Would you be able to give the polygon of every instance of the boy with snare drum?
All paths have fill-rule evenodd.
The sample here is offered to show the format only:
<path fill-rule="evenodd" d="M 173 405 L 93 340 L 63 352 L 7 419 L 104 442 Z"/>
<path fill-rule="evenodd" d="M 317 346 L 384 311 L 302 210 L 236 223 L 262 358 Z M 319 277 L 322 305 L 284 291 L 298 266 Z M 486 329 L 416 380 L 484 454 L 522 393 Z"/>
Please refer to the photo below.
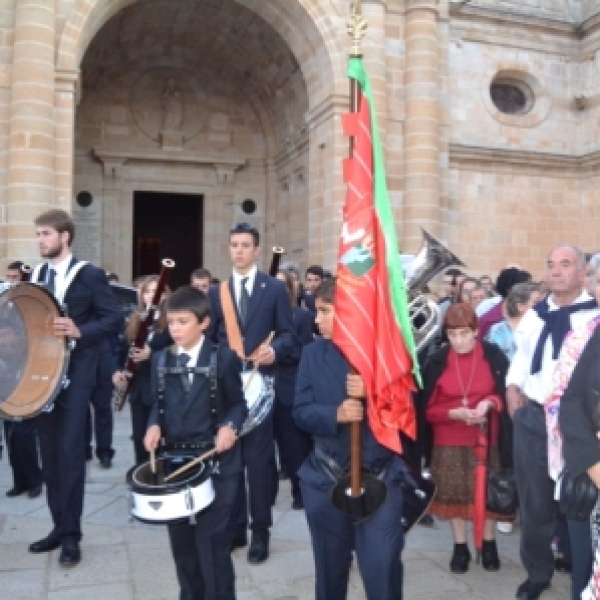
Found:
<path fill-rule="evenodd" d="M 154 355 L 152 361 L 152 391 L 154 402 L 144 443 L 150 453 L 160 445 L 168 457 L 193 454 L 199 456 L 214 446 L 218 459 L 213 463 L 212 480 L 216 497 L 210 505 L 195 516 L 195 523 L 187 522 L 167 525 L 180 587 L 180 599 L 235 599 L 235 577 L 231 555 L 231 540 L 226 528 L 233 508 L 242 467 L 240 445 L 236 443 L 247 414 L 240 374 L 241 366 L 239 358 L 225 346 L 216 347 L 203 335 L 210 322 L 209 304 L 205 293 L 188 286 L 177 289 L 166 302 L 167 324 L 175 345 Z M 210 375 L 211 368 L 216 377 Z"/>

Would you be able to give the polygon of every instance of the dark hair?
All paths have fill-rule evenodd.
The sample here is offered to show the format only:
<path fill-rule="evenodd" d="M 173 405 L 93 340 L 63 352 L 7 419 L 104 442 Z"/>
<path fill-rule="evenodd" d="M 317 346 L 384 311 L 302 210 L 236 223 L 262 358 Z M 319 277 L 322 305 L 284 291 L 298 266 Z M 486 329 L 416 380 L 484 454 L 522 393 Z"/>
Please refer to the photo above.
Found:
<path fill-rule="evenodd" d="M 191 274 L 191 279 L 207 279 L 212 280 L 212 276 L 211 272 L 207 269 L 203 268 L 199 268 L 194 270 Z"/>
<path fill-rule="evenodd" d="M 477 315 L 471 305 L 463 302 L 458 303 L 450 306 L 447 310 L 444 319 L 444 330 L 455 329 L 469 328 L 474 331 L 477 329 L 478 323 Z"/>
<path fill-rule="evenodd" d="M 323 270 L 323 279 L 326 280 L 332 279 L 334 278 L 332 272 L 329 270 Z"/>
<path fill-rule="evenodd" d="M 529 272 L 521 270 L 515 267 L 511 267 L 502 270 L 499 274 L 497 278 L 495 287 L 497 292 L 503 299 L 507 298 L 509 292 L 512 287 L 513 286 L 518 283 L 523 283 L 531 280 L 531 275 Z"/>
<path fill-rule="evenodd" d="M 312 265 L 307 268 L 305 273 L 306 275 L 311 274 L 316 276 L 320 278 L 320 279 L 324 279 L 324 271 L 322 267 L 318 265 Z"/>
<path fill-rule="evenodd" d="M 319 285 L 315 291 L 314 296 L 315 300 L 320 299 L 324 302 L 328 303 L 333 304 L 335 292 L 336 284 L 335 278 L 331 278 L 329 279 L 324 279 Z"/>
<path fill-rule="evenodd" d="M 211 277 L 211 285 L 218 285 L 222 282 L 221 281 L 219 278 L 215 277 Z"/>
<path fill-rule="evenodd" d="M 167 313 L 187 311 L 192 312 L 200 322 L 210 315 L 210 305 L 207 295 L 199 290 L 190 286 L 182 286 L 175 291 L 166 301 L 165 306 Z"/>
<path fill-rule="evenodd" d="M 7 269 L 8 270 L 17 270 L 21 271 L 22 268 L 24 264 L 22 261 L 15 261 L 8 264 Z"/>
<path fill-rule="evenodd" d="M 51 209 L 41 214 L 35 219 L 34 223 L 36 227 L 47 226 L 53 228 L 59 233 L 67 232 L 69 234 L 68 245 L 71 246 L 75 236 L 75 225 L 70 215 L 66 211 L 58 209 Z"/>
<path fill-rule="evenodd" d="M 257 247 L 260 245 L 260 236 L 258 230 L 253 226 L 245 222 L 237 223 L 230 228 L 230 236 L 237 234 L 249 234 L 253 237 L 254 246 Z"/>
<path fill-rule="evenodd" d="M 463 275 L 463 272 L 456 268 L 450 268 L 444 272 L 444 276 L 450 276 L 454 278 L 459 275 Z"/>
<path fill-rule="evenodd" d="M 290 302 L 291 306 L 294 307 L 297 303 L 296 295 L 295 290 L 295 282 L 294 278 L 292 274 L 288 269 L 280 268 L 277 273 L 283 275 L 286 289 Z"/>
<path fill-rule="evenodd" d="M 106 275 L 109 282 L 113 281 L 115 282 L 119 282 L 119 278 L 117 274 L 112 272 L 106 272 Z"/>

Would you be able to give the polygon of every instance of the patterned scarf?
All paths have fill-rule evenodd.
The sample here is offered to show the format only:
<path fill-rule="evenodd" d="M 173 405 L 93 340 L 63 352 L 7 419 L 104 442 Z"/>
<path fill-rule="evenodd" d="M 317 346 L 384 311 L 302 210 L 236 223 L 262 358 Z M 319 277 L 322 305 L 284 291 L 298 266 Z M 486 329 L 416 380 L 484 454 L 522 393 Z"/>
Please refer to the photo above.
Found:
<path fill-rule="evenodd" d="M 600 323 L 600 314 L 588 322 L 585 327 L 568 333 L 562 346 L 562 350 L 554 371 L 553 378 L 552 392 L 544 403 L 548 443 L 548 463 L 549 475 L 556 481 L 564 467 L 562 448 L 562 435 L 560 431 L 559 422 L 560 401 L 567 387 L 574 369 L 587 343 L 597 327 Z"/>

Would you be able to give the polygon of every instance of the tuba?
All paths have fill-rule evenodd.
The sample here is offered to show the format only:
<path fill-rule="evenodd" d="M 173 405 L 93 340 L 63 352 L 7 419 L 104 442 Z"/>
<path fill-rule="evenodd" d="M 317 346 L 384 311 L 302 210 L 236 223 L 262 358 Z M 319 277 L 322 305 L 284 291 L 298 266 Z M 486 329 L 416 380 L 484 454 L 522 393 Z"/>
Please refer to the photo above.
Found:
<path fill-rule="evenodd" d="M 409 312 L 412 323 L 415 342 L 418 351 L 424 348 L 431 340 L 438 330 L 439 306 L 434 299 L 423 291 L 426 285 L 441 272 L 453 264 L 464 267 L 464 263 L 448 250 L 435 238 L 421 227 L 424 239 L 423 245 L 413 261 L 413 271 L 407 282 L 409 298 Z"/>

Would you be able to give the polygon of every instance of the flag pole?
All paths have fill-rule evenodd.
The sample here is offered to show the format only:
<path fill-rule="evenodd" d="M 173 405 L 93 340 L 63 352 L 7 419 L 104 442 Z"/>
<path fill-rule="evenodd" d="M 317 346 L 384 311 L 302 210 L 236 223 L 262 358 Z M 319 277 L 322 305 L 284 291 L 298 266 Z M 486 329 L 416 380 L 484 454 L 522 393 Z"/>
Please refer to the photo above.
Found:
<path fill-rule="evenodd" d="M 362 455 L 361 422 L 351 422 L 350 427 L 350 498 L 359 498 L 364 492 L 362 485 Z M 351 6 L 351 15 L 347 25 L 347 30 L 352 40 L 352 46 L 349 57 L 362 58 L 361 41 L 367 28 L 367 24 L 361 13 L 361 0 L 355 0 Z M 350 112 L 355 113 L 359 112 L 360 88 L 358 81 L 354 78 L 350 78 Z M 349 155 L 351 159 L 354 151 L 354 139 L 352 135 L 349 139 Z M 351 367 L 351 372 L 356 373 L 355 369 Z"/>

